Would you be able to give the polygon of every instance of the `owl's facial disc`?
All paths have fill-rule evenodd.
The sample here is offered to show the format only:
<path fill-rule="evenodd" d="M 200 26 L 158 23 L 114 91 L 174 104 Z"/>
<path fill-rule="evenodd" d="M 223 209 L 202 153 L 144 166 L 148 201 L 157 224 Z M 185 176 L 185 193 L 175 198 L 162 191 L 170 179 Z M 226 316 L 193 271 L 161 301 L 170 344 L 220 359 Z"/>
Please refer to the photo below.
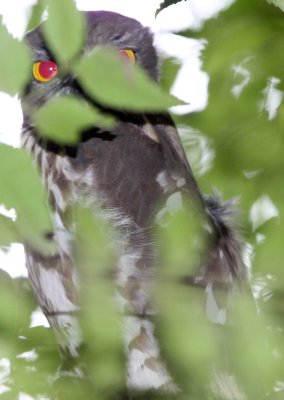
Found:
<path fill-rule="evenodd" d="M 85 39 L 81 51 L 77 54 L 78 59 L 73 61 L 79 61 L 79 57 L 87 55 L 97 48 L 104 47 L 112 48 L 121 58 L 127 69 L 137 63 L 153 80 L 158 81 L 158 61 L 156 52 L 153 43 L 153 38 L 148 28 L 143 27 L 138 21 L 115 13 L 103 11 L 81 12 L 86 20 L 86 26 Z M 42 25 L 26 34 L 26 41 L 31 50 L 31 56 L 33 60 L 33 65 L 31 69 L 31 78 L 24 91 L 22 97 L 22 102 L 24 113 L 27 117 L 55 97 L 62 96 L 78 96 L 98 107 L 103 107 L 95 98 L 91 98 L 84 90 L 80 84 L 80 80 L 76 72 L 76 68 L 60 64 L 60 58 L 58 55 L 58 61 L 56 56 L 46 43 Z M 89 79 L 96 79 L 95 75 L 94 77 Z"/>
<path fill-rule="evenodd" d="M 53 61 L 47 60 L 43 60 L 45 61 L 38 61 L 33 64 L 33 76 L 36 80 L 36 81 L 44 83 L 51 81 L 57 74 L 58 70 L 58 68 L 57 64 Z M 135 53 L 133 50 L 129 49 L 121 49 L 123 50 L 119 50 L 119 53 L 122 58 L 132 63 L 133 65 L 136 61 L 136 58 Z"/>

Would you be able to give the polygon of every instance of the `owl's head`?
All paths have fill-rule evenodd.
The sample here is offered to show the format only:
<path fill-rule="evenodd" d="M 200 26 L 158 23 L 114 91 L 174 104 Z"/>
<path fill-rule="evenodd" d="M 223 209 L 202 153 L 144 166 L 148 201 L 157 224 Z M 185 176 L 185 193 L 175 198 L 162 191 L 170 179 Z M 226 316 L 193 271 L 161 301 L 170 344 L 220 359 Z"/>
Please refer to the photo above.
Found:
<path fill-rule="evenodd" d="M 82 50 L 82 54 L 92 51 L 97 46 L 106 46 L 111 47 L 119 52 L 122 57 L 128 57 L 130 62 L 135 62 L 146 72 L 151 79 L 158 80 L 158 61 L 156 52 L 153 43 L 153 38 L 148 28 L 144 27 L 136 20 L 117 13 L 104 11 L 90 11 L 82 13 L 86 21 L 86 33 L 85 42 Z M 28 33 L 25 38 L 31 51 L 33 62 L 33 67 L 31 73 L 32 77 L 23 96 L 23 103 L 32 109 L 37 108 L 56 96 L 65 95 L 76 95 L 83 96 L 84 92 L 77 80 L 76 77 L 62 69 L 59 62 L 53 54 L 45 40 L 42 31 L 42 26 L 39 27 Z"/>

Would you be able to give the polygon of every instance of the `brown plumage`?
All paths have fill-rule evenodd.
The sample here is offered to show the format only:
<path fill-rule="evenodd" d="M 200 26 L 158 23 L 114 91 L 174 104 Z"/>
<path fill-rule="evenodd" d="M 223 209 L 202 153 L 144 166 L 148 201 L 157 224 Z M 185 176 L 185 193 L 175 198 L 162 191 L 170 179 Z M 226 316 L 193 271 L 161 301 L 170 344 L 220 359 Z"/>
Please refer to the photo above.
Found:
<path fill-rule="evenodd" d="M 58 254 L 47 259 L 27 248 L 27 263 L 30 281 L 37 299 L 48 320 L 57 332 L 63 353 L 77 356 L 80 343 L 76 318 L 72 313 L 78 310 L 76 279 L 76 269 L 72 257 L 70 234 L 65 225 L 65 215 L 70 207 L 77 203 L 88 205 L 94 213 L 99 212 L 119 229 L 125 243 L 117 259 L 116 272 L 118 289 L 133 317 L 136 332 L 129 342 L 128 384 L 140 389 L 159 388 L 174 390 L 174 386 L 159 356 L 159 349 L 148 314 L 152 313 L 147 284 L 155 268 L 155 250 L 150 237 L 159 212 L 173 195 L 190 199 L 194 207 L 202 213 L 208 224 L 208 253 L 204 257 L 204 263 L 195 277 L 183 277 L 184 282 L 206 288 L 208 284 L 228 287 L 232 284 L 240 287 L 247 278 L 240 254 L 240 245 L 233 229 L 228 224 L 226 207 L 220 205 L 217 199 L 203 197 L 200 193 L 186 157 L 174 123 L 168 114 L 136 114 L 123 110 L 111 110 L 87 96 L 74 77 L 56 77 L 45 85 L 34 80 L 28 86 L 23 98 L 24 112 L 24 121 L 22 133 L 22 143 L 37 161 L 50 196 L 50 203 L 54 216 L 54 233 L 58 246 Z M 41 138 L 31 122 L 30 113 L 55 96 L 68 94 L 77 96 L 116 116 L 118 123 L 109 132 L 92 126 L 82 134 L 82 139 L 75 148 L 60 145 Z M 99 45 L 110 45 L 119 50 L 127 48 L 133 49 L 138 63 L 152 79 L 158 80 L 158 61 L 149 30 L 136 21 L 118 14 L 107 12 L 86 12 L 87 25 L 86 50 Z M 44 41 L 42 31 L 38 28 L 28 34 L 26 39 L 35 60 L 49 60 L 53 58 Z M 149 360 L 156 361 L 155 371 L 148 368 Z M 145 354 L 139 361 L 135 355 L 139 351 Z"/>

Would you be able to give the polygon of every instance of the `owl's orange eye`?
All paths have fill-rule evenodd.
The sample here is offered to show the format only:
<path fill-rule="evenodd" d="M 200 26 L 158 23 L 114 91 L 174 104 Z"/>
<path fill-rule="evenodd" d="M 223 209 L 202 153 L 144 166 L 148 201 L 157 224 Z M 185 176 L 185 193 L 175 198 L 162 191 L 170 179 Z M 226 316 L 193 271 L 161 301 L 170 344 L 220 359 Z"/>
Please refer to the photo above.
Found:
<path fill-rule="evenodd" d="M 133 63 L 135 63 L 136 59 L 136 57 L 134 51 L 127 49 L 123 49 L 125 50 L 120 50 L 119 52 L 122 57 L 132 62 Z"/>
<path fill-rule="evenodd" d="M 55 62 L 51 61 L 41 61 L 33 64 L 33 74 L 35 79 L 41 82 L 47 82 L 53 79 L 57 73 L 57 65 Z"/>

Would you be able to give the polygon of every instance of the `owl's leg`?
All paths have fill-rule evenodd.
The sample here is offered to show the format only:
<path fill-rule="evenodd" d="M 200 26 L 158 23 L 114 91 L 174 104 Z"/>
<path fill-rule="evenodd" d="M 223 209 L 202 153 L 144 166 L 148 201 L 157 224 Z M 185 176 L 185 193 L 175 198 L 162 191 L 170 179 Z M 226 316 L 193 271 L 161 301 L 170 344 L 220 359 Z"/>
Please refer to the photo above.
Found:
<path fill-rule="evenodd" d="M 79 349 L 82 343 L 80 330 L 77 315 L 79 310 L 78 301 L 78 274 L 72 258 L 71 241 L 71 235 L 64 225 L 59 212 L 53 211 L 54 231 L 52 236 L 57 245 L 57 252 L 51 256 L 46 256 L 30 248 L 26 247 L 26 263 L 28 271 L 29 281 L 37 301 L 48 321 L 55 333 L 60 352 L 63 358 L 77 358 L 79 355 Z"/>
<path fill-rule="evenodd" d="M 117 276 L 118 292 L 118 299 L 124 311 L 124 329 L 125 345 L 128 358 L 128 364 L 127 368 L 128 376 L 128 386 L 130 390 L 139 391 L 158 390 L 172 393 L 176 391 L 176 387 L 173 382 L 161 358 L 159 345 L 155 337 L 153 320 L 154 312 L 151 306 L 150 301 L 151 286 L 153 285 L 153 256 L 149 254 L 149 246 L 137 245 L 127 250 L 125 254 L 120 257 Z"/>
<path fill-rule="evenodd" d="M 76 276 L 74 268 L 71 261 L 66 258 L 65 260 L 58 255 L 51 257 L 44 257 L 26 248 L 26 262 L 31 286 L 35 296 L 40 306 L 50 325 L 54 330 L 61 354 L 64 358 L 69 357 L 78 357 L 81 344 L 81 338 L 79 325 L 77 320 L 78 306 L 76 288 Z"/>

